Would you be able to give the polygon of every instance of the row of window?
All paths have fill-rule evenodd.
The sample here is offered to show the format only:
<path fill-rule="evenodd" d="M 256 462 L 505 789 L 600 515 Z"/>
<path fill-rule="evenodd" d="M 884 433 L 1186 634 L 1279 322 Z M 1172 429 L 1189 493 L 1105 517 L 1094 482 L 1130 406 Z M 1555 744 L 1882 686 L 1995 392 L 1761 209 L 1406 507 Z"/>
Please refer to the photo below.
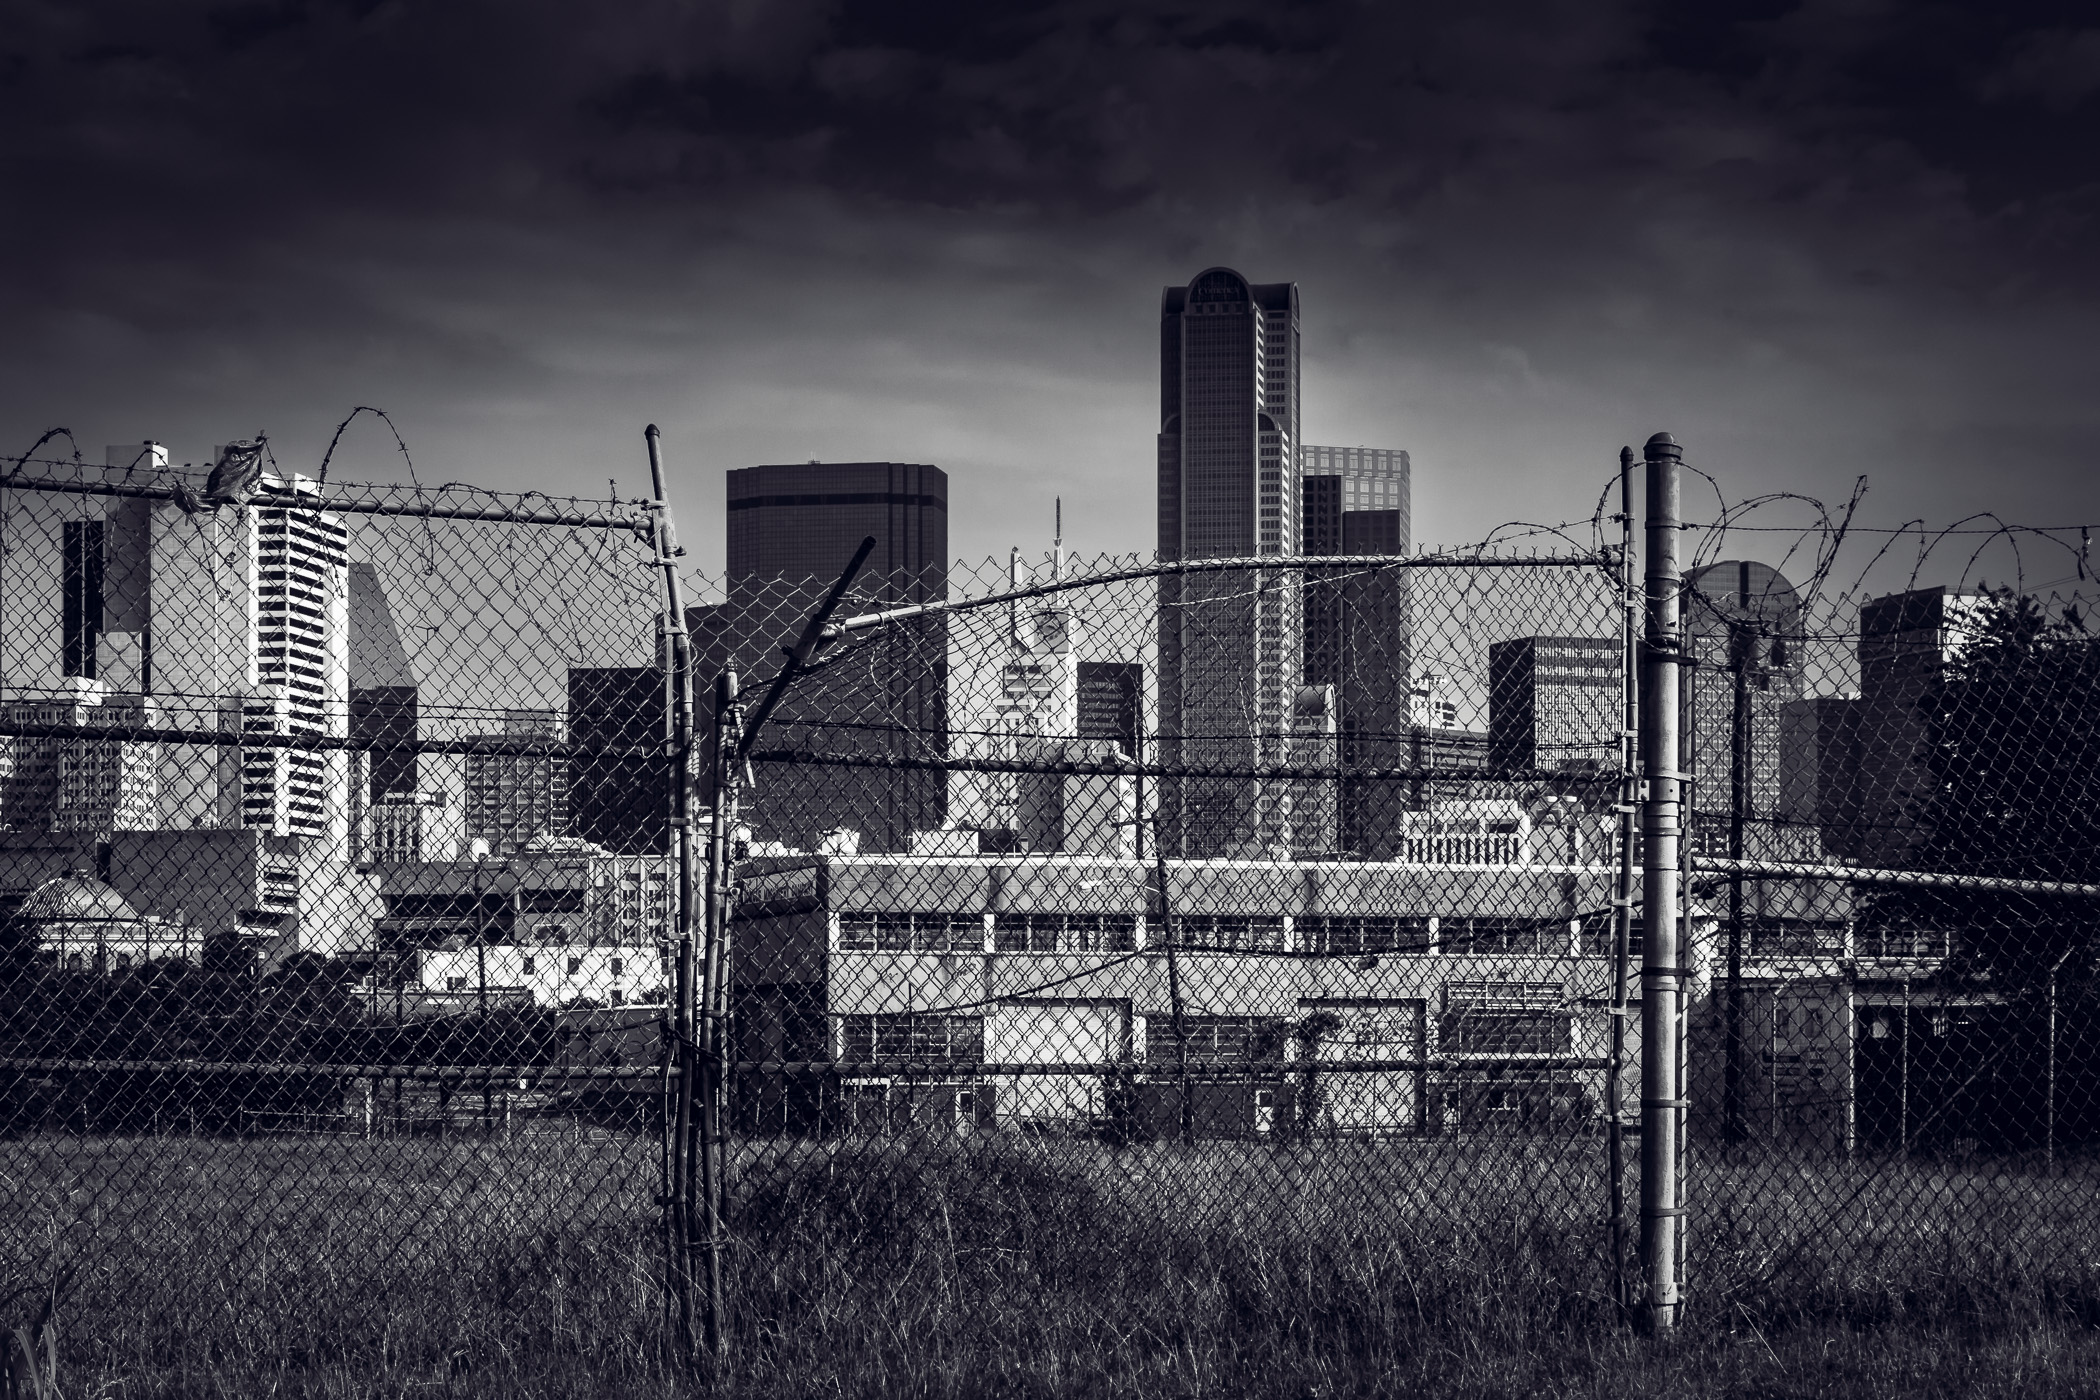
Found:
<path fill-rule="evenodd" d="M 1215 1069 L 1237 1066 L 1281 1066 L 1292 1038 L 1299 1039 L 1301 1053 L 1317 1040 L 1329 1058 L 1414 1059 L 1427 1053 L 1420 1003 L 1414 1003 L 1399 1015 L 1360 1017 L 1309 1035 L 1304 1024 L 1275 1017 L 1244 1015 L 1153 1015 L 1149 1031 L 1151 1063 L 1181 1063 L 1183 1055 L 1191 1068 Z M 881 1013 L 839 1016 L 839 1058 L 849 1064 L 908 1061 L 966 1064 L 984 1062 L 985 1016 L 924 1013 Z M 1437 1050 L 1442 1055 L 1555 1056 L 1573 1053 L 1574 1013 L 1556 997 L 1554 1003 L 1539 1005 L 1489 1005 L 1452 999 L 1434 1021 Z M 1064 1056 L 1058 1046 L 1030 1046 L 1031 1058 L 1057 1064 Z"/>
<path fill-rule="evenodd" d="M 1351 915 L 1300 915 L 1293 920 L 1300 951 L 1344 955 L 1431 950 L 1564 955 L 1570 951 L 1569 921 L 1559 918 L 1454 917 Z M 859 911 L 839 914 L 839 946 L 842 951 L 981 952 L 985 946 L 986 916 L 972 912 Z M 1057 953 L 1130 951 L 1137 946 L 1138 917 L 1132 914 L 1040 912 L 991 916 L 992 950 L 999 952 Z M 1173 936 L 1180 946 L 1198 950 L 1281 952 L 1285 946 L 1285 920 L 1281 915 L 1183 914 L 1171 917 Z M 1585 943 L 1603 940 L 1592 952 L 1608 949 L 1608 924 L 1600 935 L 1586 928 Z"/>

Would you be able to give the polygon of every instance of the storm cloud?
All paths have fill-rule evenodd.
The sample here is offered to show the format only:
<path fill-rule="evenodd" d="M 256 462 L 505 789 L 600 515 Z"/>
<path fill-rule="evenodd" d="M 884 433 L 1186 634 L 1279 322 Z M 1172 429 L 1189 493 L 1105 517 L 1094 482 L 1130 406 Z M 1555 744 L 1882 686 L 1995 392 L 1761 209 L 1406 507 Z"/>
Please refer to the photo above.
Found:
<path fill-rule="evenodd" d="M 1586 517 L 1620 445 L 1667 427 L 1736 495 L 1782 488 L 1841 498 L 1864 471 L 1874 519 L 1951 518 L 1984 509 L 2038 524 L 2092 519 L 2100 38 L 2071 7 L 1828 3 L 1698 6 L 1533 3 L 1435 8 L 1356 4 L 346 3 L 276 0 L 254 5 L 7 3 L 0 58 L 7 191 L 0 451 L 63 422 L 87 447 L 156 436 L 182 460 L 263 427 L 287 466 L 314 460 L 351 404 L 385 406 L 430 478 L 596 494 L 640 488 L 642 423 L 665 427 L 687 536 L 717 560 L 723 469 L 801 458 L 933 461 L 951 472 L 958 553 L 1043 543 L 1056 494 L 1081 549 L 1149 550 L 1158 289 L 1216 263 L 1303 288 L 1307 441 L 1405 447 L 1415 455 L 1417 537 L 1467 540 L 1505 518 Z M 390 437 L 355 427 L 330 474 L 392 478 L 401 467 Z"/>

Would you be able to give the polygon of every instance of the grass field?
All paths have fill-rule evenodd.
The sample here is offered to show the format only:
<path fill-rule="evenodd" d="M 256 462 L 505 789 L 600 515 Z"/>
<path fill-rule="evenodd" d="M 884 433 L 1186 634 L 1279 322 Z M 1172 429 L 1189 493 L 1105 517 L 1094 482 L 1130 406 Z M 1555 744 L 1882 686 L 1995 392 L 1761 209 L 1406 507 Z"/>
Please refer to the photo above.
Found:
<path fill-rule="evenodd" d="M 654 1140 L 529 1124 L 507 1138 L 31 1138 L 0 1141 L 0 1178 L 12 1207 L 0 1243 L 19 1282 L 74 1264 L 82 1281 L 60 1314 L 67 1396 L 312 1395 L 1280 1395 L 2019 1395 L 2100 1393 L 2098 1181 L 2082 1168 L 2046 1180 L 1973 1167 L 1753 1160 L 1695 1163 L 1691 1319 L 1665 1342 L 1623 1326 L 1605 1292 L 1603 1193 L 1594 1141 L 1502 1140 L 1126 1148 L 995 1134 L 938 1143 L 814 1143 L 742 1149 L 732 1257 L 736 1350 L 719 1374 L 694 1379 L 666 1354 Z"/>

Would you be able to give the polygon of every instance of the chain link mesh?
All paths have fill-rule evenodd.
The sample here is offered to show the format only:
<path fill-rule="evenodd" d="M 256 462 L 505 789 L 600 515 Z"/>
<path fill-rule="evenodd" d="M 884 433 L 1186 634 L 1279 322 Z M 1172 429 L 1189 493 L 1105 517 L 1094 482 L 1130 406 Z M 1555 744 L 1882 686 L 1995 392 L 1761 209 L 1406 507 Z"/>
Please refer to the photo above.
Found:
<path fill-rule="evenodd" d="M 426 1350 L 447 1330 L 694 1343 L 698 1327 L 812 1348 L 875 1325 L 931 1335 L 970 1312 L 1011 1321 L 1044 1290 L 1087 1299 L 1093 1317 L 1300 1258 L 1320 1309 L 1348 1309 L 1325 1289 L 1383 1289 L 1367 1240 L 1414 1260 L 1522 1260 L 1553 1296 L 1604 1317 L 1635 1302 L 1641 891 L 1629 711 L 1635 611 L 1618 554 L 1470 552 L 1233 561 L 1039 560 L 854 579 L 824 616 L 837 579 L 681 579 L 693 606 L 666 628 L 666 564 L 649 506 L 262 478 L 246 499 L 216 499 L 184 474 L 41 463 L 0 489 L 0 1167 L 19 1206 L 0 1227 L 24 1280 L 72 1277 L 74 1331 L 110 1353 L 178 1349 L 232 1315 L 289 1355 L 360 1357 L 413 1312 Z M 1860 1299 L 1963 1256 L 2056 1279 L 2081 1270 L 2100 1029 L 2094 1010 L 2096 652 L 2076 608 L 1946 587 L 1834 599 L 1763 564 L 1702 559 L 1685 575 L 1680 759 L 1686 797 L 1684 1278 L 1694 1309 Z M 699 696 L 691 735 L 679 731 L 681 665 Z M 1225 1238 L 1281 1248 L 1220 1262 Z"/>

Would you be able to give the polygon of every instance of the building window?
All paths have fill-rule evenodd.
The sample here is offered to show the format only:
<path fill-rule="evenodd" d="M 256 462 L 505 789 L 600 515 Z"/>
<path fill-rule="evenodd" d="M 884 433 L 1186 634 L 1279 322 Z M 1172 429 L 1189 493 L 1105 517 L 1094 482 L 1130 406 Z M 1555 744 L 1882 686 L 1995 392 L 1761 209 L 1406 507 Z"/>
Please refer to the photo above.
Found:
<path fill-rule="evenodd" d="M 614 976 L 618 976 L 622 974 L 624 969 L 624 959 L 620 957 L 614 957 L 610 959 L 610 973 Z"/>
<path fill-rule="evenodd" d="M 1429 917 L 1381 915 L 1315 915 L 1298 917 L 1295 923 L 1300 950 L 1338 955 L 1389 952 L 1427 952 L 1433 941 Z"/>
<path fill-rule="evenodd" d="M 1282 951 L 1284 924 L 1282 916 L 1215 914 L 1173 915 L 1170 930 L 1171 937 L 1181 946 L 1201 950 L 1232 951 Z"/>
<path fill-rule="evenodd" d="M 522 958 L 521 971 L 522 975 L 530 976 L 536 972 L 536 958 L 532 956 L 526 956 Z"/>
<path fill-rule="evenodd" d="M 572 977 L 577 975 L 582 971 L 583 958 L 579 956 L 572 956 L 567 959 L 567 974 Z"/>
<path fill-rule="evenodd" d="M 982 914 L 955 912 L 859 911 L 840 914 L 840 947 L 842 951 L 942 952 L 983 950 L 984 924 Z"/>
<path fill-rule="evenodd" d="M 1573 1015 L 1563 989 L 1558 984 L 1503 982 L 1450 983 L 1446 988 L 1445 1009 L 1438 1023 L 1439 1049 L 1446 1055 L 1566 1055 L 1572 1049 Z"/>
<path fill-rule="evenodd" d="M 1276 1018 L 1247 1016 L 1183 1016 L 1180 1030 L 1187 1035 L 1189 1065 L 1214 1067 L 1281 1064 L 1286 1035 L 1283 1023 Z M 1180 1039 L 1170 1012 L 1157 1012 L 1148 1017 L 1148 1057 L 1155 1063 L 1175 1064 L 1180 1058 Z"/>
<path fill-rule="evenodd" d="M 840 1058 L 848 1064 L 905 1060 L 951 1063 L 982 1063 L 985 1018 L 909 1013 L 840 1016 Z"/>
<path fill-rule="evenodd" d="M 1478 917 L 1455 917 L 1442 919 L 1438 943 L 1446 953 L 1517 953 L 1565 955 L 1570 947 L 1570 921 L 1564 916 L 1547 916 L 1535 918 Z"/>
<path fill-rule="evenodd" d="M 613 1006 L 621 1006 L 624 1002 L 624 992 L 616 988 L 610 991 L 609 998 L 609 1004 Z"/>
<path fill-rule="evenodd" d="M 1136 915 L 1049 913 L 1040 912 L 1023 914 L 1000 914 L 994 923 L 994 946 L 997 951 L 1043 953 L 1129 951 L 1136 947 Z"/>
<path fill-rule="evenodd" d="M 463 975 L 447 977 L 447 989 L 451 991 L 461 991 L 465 989 L 467 984 L 467 978 Z"/>

